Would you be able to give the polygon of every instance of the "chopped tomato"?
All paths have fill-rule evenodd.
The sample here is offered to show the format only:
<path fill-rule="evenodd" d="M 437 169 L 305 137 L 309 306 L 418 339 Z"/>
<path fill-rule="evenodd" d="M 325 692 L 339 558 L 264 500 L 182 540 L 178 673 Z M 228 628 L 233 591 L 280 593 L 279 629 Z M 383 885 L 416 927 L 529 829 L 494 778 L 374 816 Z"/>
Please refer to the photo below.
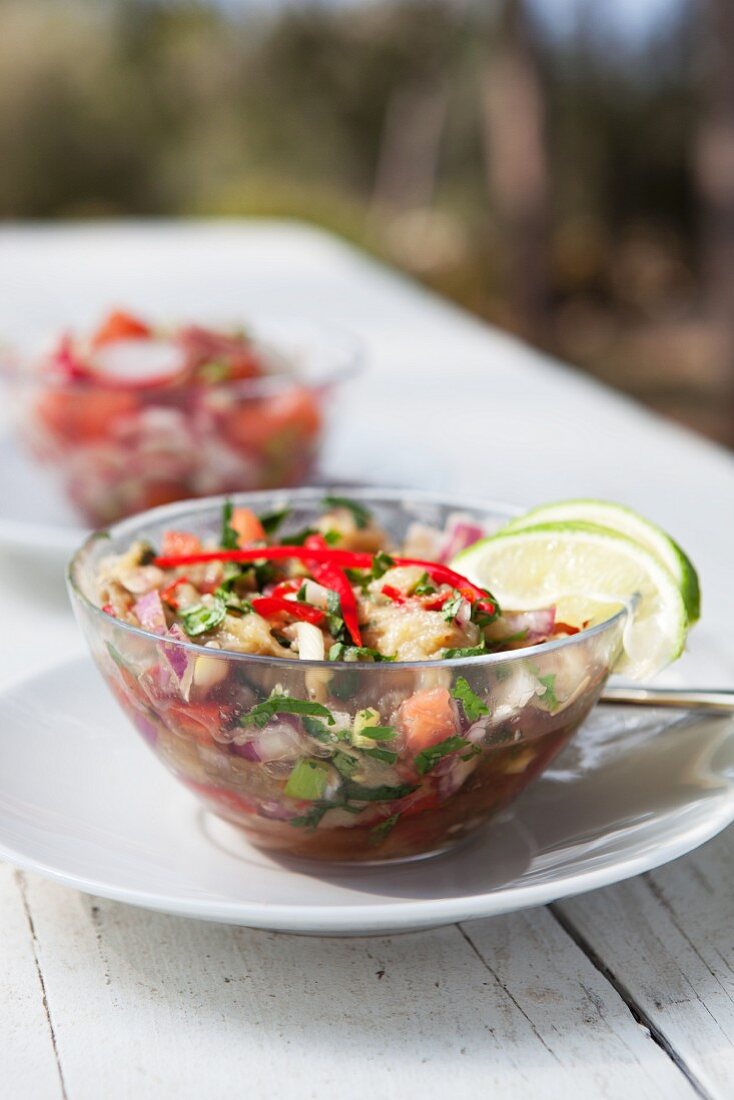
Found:
<path fill-rule="evenodd" d="M 184 703 L 173 702 L 168 706 L 165 717 L 167 725 L 177 734 L 193 738 L 197 742 L 206 744 L 215 739 L 213 735 L 232 722 L 234 713 L 232 709 L 214 702 Z"/>
<path fill-rule="evenodd" d="M 457 732 L 457 718 L 454 704 L 448 689 L 441 687 L 416 692 L 401 704 L 398 714 L 398 726 L 405 737 L 409 751 L 414 755 L 444 740 Z"/>
<path fill-rule="evenodd" d="M 173 530 L 169 530 L 164 533 L 162 541 L 162 554 L 166 556 L 172 556 L 194 554 L 198 553 L 201 549 L 201 543 L 199 538 L 192 533 Z"/>
<path fill-rule="evenodd" d="M 115 341 L 125 339 L 145 338 L 151 336 L 151 330 L 149 326 L 125 311 L 113 311 L 103 322 L 92 338 L 92 346 L 96 348 Z"/>
<path fill-rule="evenodd" d="M 239 546 L 243 547 L 253 542 L 262 540 L 266 537 L 264 529 L 260 521 L 254 512 L 244 507 L 234 507 L 230 521 L 230 525 L 237 533 Z"/>
<path fill-rule="evenodd" d="M 137 410 L 137 399 L 133 394 L 113 389 L 102 389 L 70 391 L 50 389 L 40 397 L 35 411 L 41 422 L 59 439 L 72 444 L 105 438 L 109 433 L 112 422 L 119 418 L 130 415 Z"/>
<path fill-rule="evenodd" d="M 249 450 L 263 451 L 284 435 L 309 439 L 318 434 L 322 423 L 321 414 L 317 400 L 307 389 L 294 388 L 260 401 L 245 401 L 229 413 L 225 421 L 225 431 L 235 444 Z"/>

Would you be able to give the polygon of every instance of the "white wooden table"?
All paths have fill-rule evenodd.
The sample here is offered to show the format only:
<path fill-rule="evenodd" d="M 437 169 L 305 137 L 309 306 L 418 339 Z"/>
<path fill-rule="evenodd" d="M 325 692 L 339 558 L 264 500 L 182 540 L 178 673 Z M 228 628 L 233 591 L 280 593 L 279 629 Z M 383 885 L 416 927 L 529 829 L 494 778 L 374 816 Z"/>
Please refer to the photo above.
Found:
<path fill-rule="evenodd" d="M 731 830 L 692 855 L 651 874 L 547 909 L 400 937 L 347 940 L 297 938 L 178 919 L 88 897 L 8 868 L 0 868 L 0 1093 L 7 1098 L 279 1098 L 542 1097 L 734 1097 L 734 862 Z M 678 534 L 704 574 L 705 617 L 684 660 L 667 675 L 670 682 L 730 683 L 734 676 L 733 457 L 475 321 L 319 232 L 298 225 L 218 222 L 9 228 L 0 231 L 0 332 L 22 333 L 67 322 L 92 322 L 112 302 L 172 316 L 208 307 L 224 313 L 298 312 L 336 320 L 363 336 L 372 366 L 352 391 L 352 415 L 341 422 L 329 447 L 325 469 L 343 477 L 472 492 L 523 504 L 577 494 L 616 498 L 639 508 Z M 1 684 L 82 650 L 60 590 L 15 562 L 0 562 L 0 606 L 13 638 L 0 635 Z"/>

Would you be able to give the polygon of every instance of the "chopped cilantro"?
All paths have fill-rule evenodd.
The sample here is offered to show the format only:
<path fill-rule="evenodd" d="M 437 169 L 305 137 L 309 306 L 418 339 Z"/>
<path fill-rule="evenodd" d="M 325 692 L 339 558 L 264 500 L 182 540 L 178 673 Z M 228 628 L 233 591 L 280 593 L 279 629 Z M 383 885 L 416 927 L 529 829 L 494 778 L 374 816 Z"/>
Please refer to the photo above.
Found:
<path fill-rule="evenodd" d="M 356 662 L 363 658 L 369 658 L 376 662 L 390 662 L 395 660 L 395 656 L 382 654 L 377 650 L 369 647 L 348 645 L 341 642 L 337 642 L 330 647 L 327 660 L 334 661 Z"/>
<path fill-rule="evenodd" d="M 234 550 L 238 548 L 239 544 L 237 531 L 232 527 L 231 523 L 233 512 L 233 505 L 231 500 L 226 500 L 222 509 L 222 519 L 220 540 L 220 544 L 223 549 Z"/>
<path fill-rule="evenodd" d="M 343 618 L 340 599 L 337 593 L 332 590 L 327 590 L 327 603 L 326 618 L 329 631 L 335 639 L 339 640 L 345 631 L 345 626 Z"/>
<path fill-rule="evenodd" d="M 266 534 L 271 535 L 276 532 L 291 512 L 291 507 L 284 507 L 282 509 L 261 515 L 258 518 Z"/>
<path fill-rule="evenodd" d="M 391 801 L 400 799 L 411 793 L 417 788 L 413 785 L 403 784 L 396 786 L 365 787 L 350 780 L 345 780 L 342 790 L 346 798 L 356 801 Z"/>
<path fill-rule="evenodd" d="M 327 495 L 322 502 L 324 507 L 329 508 L 345 509 L 351 512 L 358 529 L 363 529 L 368 526 L 372 518 L 371 512 L 361 504 L 346 497 L 334 495 Z"/>
<path fill-rule="evenodd" d="M 363 592 L 371 580 L 371 575 L 368 571 L 346 567 L 344 570 L 345 574 L 352 585 L 361 588 Z"/>
<path fill-rule="evenodd" d="M 370 726 L 364 726 L 360 731 L 360 736 L 368 738 L 375 741 L 385 741 L 394 740 L 396 736 L 396 730 L 392 727 Z"/>
<path fill-rule="evenodd" d="M 249 600 L 241 597 L 231 590 L 222 584 L 215 590 L 214 595 L 223 601 L 227 610 L 246 614 L 252 612 L 253 608 Z"/>
<path fill-rule="evenodd" d="M 373 748 L 365 748 L 361 750 L 365 755 L 391 765 L 397 763 L 399 755 L 397 752 L 387 749 L 379 747 Z"/>
<path fill-rule="evenodd" d="M 487 593 L 487 599 L 493 604 L 494 610 L 489 612 L 479 606 L 479 602 L 472 604 L 471 620 L 481 627 L 489 626 L 500 614 L 500 610 L 493 597 L 490 593 Z"/>
<path fill-rule="evenodd" d="M 426 595 L 431 594 L 437 591 L 437 588 L 430 579 L 427 572 L 424 572 L 413 589 L 413 595 Z"/>
<path fill-rule="evenodd" d="M 318 533 L 316 529 L 311 527 L 306 527 L 297 532 L 287 535 L 281 537 L 280 542 L 283 545 L 291 545 L 296 546 L 303 545 L 306 539 L 311 535 Z"/>
<path fill-rule="evenodd" d="M 490 714 L 489 709 L 485 703 L 476 695 L 464 677 L 459 677 L 451 690 L 451 695 L 456 699 L 461 702 L 465 715 L 469 721 L 476 721 L 479 717 Z"/>
<path fill-rule="evenodd" d="M 217 627 L 224 619 L 226 612 L 226 607 L 223 600 L 216 597 L 210 605 L 198 604 L 180 613 L 181 622 L 184 630 L 189 637 L 196 637 Z"/>
<path fill-rule="evenodd" d="M 395 562 L 393 558 L 382 550 L 378 550 L 374 556 L 370 571 L 372 579 L 380 579 L 387 571 L 395 566 Z"/>
<path fill-rule="evenodd" d="M 556 694 L 555 689 L 556 674 L 551 673 L 544 676 L 538 676 L 539 683 L 543 685 L 545 690 L 541 695 L 542 701 L 548 705 L 548 709 L 552 712 L 558 708 L 560 702 Z"/>
<path fill-rule="evenodd" d="M 487 645 L 483 642 L 475 646 L 452 648 L 444 648 L 442 656 L 447 659 L 469 657 L 482 655 L 488 652 Z"/>
<path fill-rule="evenodd" d="M 335 725 L 335 720 L 328 708 L 319 703 L 295 698 L 274 692 L 268 699 L 253 706 L 249 712 L 240 718 L 240 724 L 245 726 L 253 723 L 262 729 L 276 715 L 285 713 L 325 719 L 328 725 Z"/>
<path fill-rule="evenodd" d="M 444 603 L 442 610 L 443 616 L 446 621 L 452 621 L 456 616 L 461 608 L 464 600 L 460 593 L 457 593 Z"/>
<path fill-rule="evenodd" d="M 320 719 L 304 715 L 302 721 L 304 728 L 309 736 L 320 742 L 328 744 L 337 744 L 341 740 L 346 740 L 348 735 L 345 731 L 338 733 L 328 729 Z"/>
<path fill-rule="evenodd" d="M 324 815 L 329 809 L 333 808 L 333 804 L 326 802 L 315 802 L 312 808 L 305 814 L 290 819 L 289 824 L 295 827 L 299 827 L 309 829 L 315 829 Z"/>
<path fill-rule="evenodd" d="M 381 822 L 370 830 L 370 843 L 375 844 L 381 843 L 393 829 L 397 823 L 400 817 L 400 813 L 395 813 Z"/>
<path fill-rule="evenodd" d="M 470 743 L 460 736 L 454 735 L 432 746 L 421 751 L 414 759 L 414 764 L 419 774 L 423 775 L 431 771 L 438 761 L 444 757 L 459 750 L 469 747 Z"/>
<path fill-rule="evenodd" d="M 340 751 L 336 751 L 331 759 L 334 766 L 344 778 L 350 779 L 359 766 L 359 761 L 357 758 Z"/>
<path fill-rule="evenodd" d="M 336 545 L 341 540 L 342 536 L 338 531 L 331 529 L 324 533 L 324 539 L 328 546 L 332 546 Z"/>

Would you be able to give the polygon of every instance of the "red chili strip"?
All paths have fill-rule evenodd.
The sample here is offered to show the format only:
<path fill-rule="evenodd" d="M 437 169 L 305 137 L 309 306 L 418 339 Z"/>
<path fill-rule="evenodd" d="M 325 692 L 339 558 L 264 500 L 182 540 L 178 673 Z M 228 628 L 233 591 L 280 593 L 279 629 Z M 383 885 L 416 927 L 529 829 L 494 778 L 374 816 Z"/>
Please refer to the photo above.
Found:
<path fill-rule="evenodd" d="M 282 597 L 271 596 L 255 598 L 251 602 L 254 611 L 266 618 L 281 614 L 286 614 L 295 619 L 312 623 L 318 625 L 324 620 L 325 614 L 322 610 L 302 602 L 286 599 Z"/>
<path fill-rule="evenodd" d="M 271 597 L 283 597 L 289 594 L 295 593 L 299 591 L 303 581 L 287 580 L 276 585 L 269 594 Z"/>
<path fill-rule="evenodd" d="M 155 564 L 164 569 L 216 561 L 247 562 L 261 560 L 299 560 L 308 564 L 317 563 L 333 566 L 341 573 L 343 568 L 371 569 L 374 559 L 373 554 L 332 549 L 327 547 L 303 545 L 303 547 L 289 546 L 277 546 L 231 550 L 220 550 L 188 555 L 162 556 L 155 559 Z M 445 565 L 412 558 L 394 557 L 395 565 L 421 567 L 437 584 L 445 583 L 456 589 L 472 603 L 481 600 L 487 613 L 492 614 L 496 608 L 488 593 Z"/>
<path fill-rule="evenodd" d="M 393 586 L 389 585 L 384 585 L 381 589 L 382 594 L 394 602 L 400 604 L 405 604 L 407 597 L 400 590 Z"/>
<path fill-rule="evenodd" d="M 308 564 L 314 578 L 317 582 L 337 593 L 345 626 L 355 646 L 361 647 L 363 643 L 360 630 L 357 604 L 352 587 L 343 569 L 329 561 L 315 563 L 312 559 Z M 329 550 L 322 535 L 308 536 L 303 547 L 309 552 Z"/>

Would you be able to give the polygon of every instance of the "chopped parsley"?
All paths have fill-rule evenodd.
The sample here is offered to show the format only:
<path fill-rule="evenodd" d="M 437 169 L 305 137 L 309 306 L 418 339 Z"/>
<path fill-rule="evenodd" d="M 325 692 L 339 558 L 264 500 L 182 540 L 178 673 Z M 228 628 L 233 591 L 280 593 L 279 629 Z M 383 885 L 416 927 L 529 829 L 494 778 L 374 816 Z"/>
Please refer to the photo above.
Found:
<path fill-rule="evenodd" d="M 226 605 L 222 599 L 215 597 L 210 605 L 198 604 L 179 613 L 185 633 L 190 637 L 196 637 L 217 627 L 224 619 L 226 612 Z"/>
<path fill-rule="evenodd" d="M 555 711 L 558 708 L 560 701 L 557 696 L 555 690 L 556 674 L 551 673 L 544 676 L 538 676 L 539 683 L 543 685 L 545 690 L 540 696 L 551 712 Z"/>
<path fill-rule="evenodd" d="M 392 727 L 370 726 L 365 726 L 359 731 L 359 736 L 368 738 L 375 741 L 387 741 L 394 740 L 396 736 L 396 730 Z"/>
<path fill-rule="evenodd" d="M 338 594 L 330 588 L 327 592 L 327 600 L 326 619 L 329 631 L 334 638 L 338 640 L 345 634 L 345 626 L 342 613 L 341 602 Z"/>
<path fill-rule="evenodd" d="M 398 762 L 399 755 L 397 752 L 380 747 L 366 748 L 361 749 L 363 754 L 382 762 L 392 765 Z"/>
<path fill-rule="evenodd" d="M 393 829 L 397 823 L 400 817 L 400 813 L 395 813 L 381 822 L 370 830 L 370 843 L 375 844 L 381 843 Z"/>
<path fill-rule="evenodd" d="M 284 713 L 325 719 L 328 725 L 335 725 L 335 720 L 328 708 L 319 703 L 295 698 L 282 694 L 274 693 L 268 699 L 253 706 L 249 712 L 240 718 L 240 723 L 243 727 L 253 723 L 262 729 L 275 715 Z"/>
<path fill-rule="evenodd" d="M 443 606 L 442 611 L 444 619 L 450 622 L 455 618 L 460 610 L 464 600 L 460 593 L 456 593 L 455 595 L 449 598 Z"/>
<path fill-rule="evenodd" d="M 442 656 L 447 659 L 470 657 L 486 654 L 488 651 L 486 644 L 483 642 L 475 646 L 452 648 L 444 648 Z"/>
<path fill-rule="evenodd" d="M 357 529 L 363 529 L 367 527 L 371 521 L 372 517 L 372 513 L 360 503 L 349 498 L 335 495 L 327 495 L 322 502 L 324 506 L 328 508 L 345 509 L 352 513 Z"/>
<path fill-rule="evenodd" d="M 475 721 L 479 718 L 490 713 L 488 707 L 474 692 L 464 677 L 459 677 L 450 691 L 453 698 L 461 702 L 466 718 L 470 721 Z"/>
<path fill-rule="evenodd" d="M 282 509 L 261 515 L 258 517 L 263 529 L 267 535 L 272 535 L 277 531 L 291 512 L 291 507 L 284 507 Z"/>
<path fill-rule="evenodd" d="M 309 736 L 322 743 L 329 744 L 337 744 L 341 741 L 348 739 L 348 734 L 344 731 L 336 732 L 328 729 L 320 719 L 305 715 L 301 717 L 303 725 Z"/>
<path fill-rule="evenodd" d="M 432 746 L 421 751 L 414 759 L 414 765 L 420 775 L 427 774 L 444 757 L 461 749 L 472 747 L 470 742 L 455 734 Z"/>
<path fill-rule="evenodd" d="M 231 522 L 233 514 L 233 505 L 231 500 L 226 500 L 222 509 L 222 519 L 220 540 L 220 544 L 223 549 L 234 550 L 238 548 L 239 544 L 237 531 L 232 527 Z"/>
<path fill-rule="evenodd" d="M 377 650 L 369 647 L 349 645 L 341 642 L 336 642 L 330 647 L 328 655 L 328 660 L 333 661 L 356 662 L 364 658 L 368 658 L 376 662 L 391 662 L 395 660 L 395 656 L 382 654 Z"/>

